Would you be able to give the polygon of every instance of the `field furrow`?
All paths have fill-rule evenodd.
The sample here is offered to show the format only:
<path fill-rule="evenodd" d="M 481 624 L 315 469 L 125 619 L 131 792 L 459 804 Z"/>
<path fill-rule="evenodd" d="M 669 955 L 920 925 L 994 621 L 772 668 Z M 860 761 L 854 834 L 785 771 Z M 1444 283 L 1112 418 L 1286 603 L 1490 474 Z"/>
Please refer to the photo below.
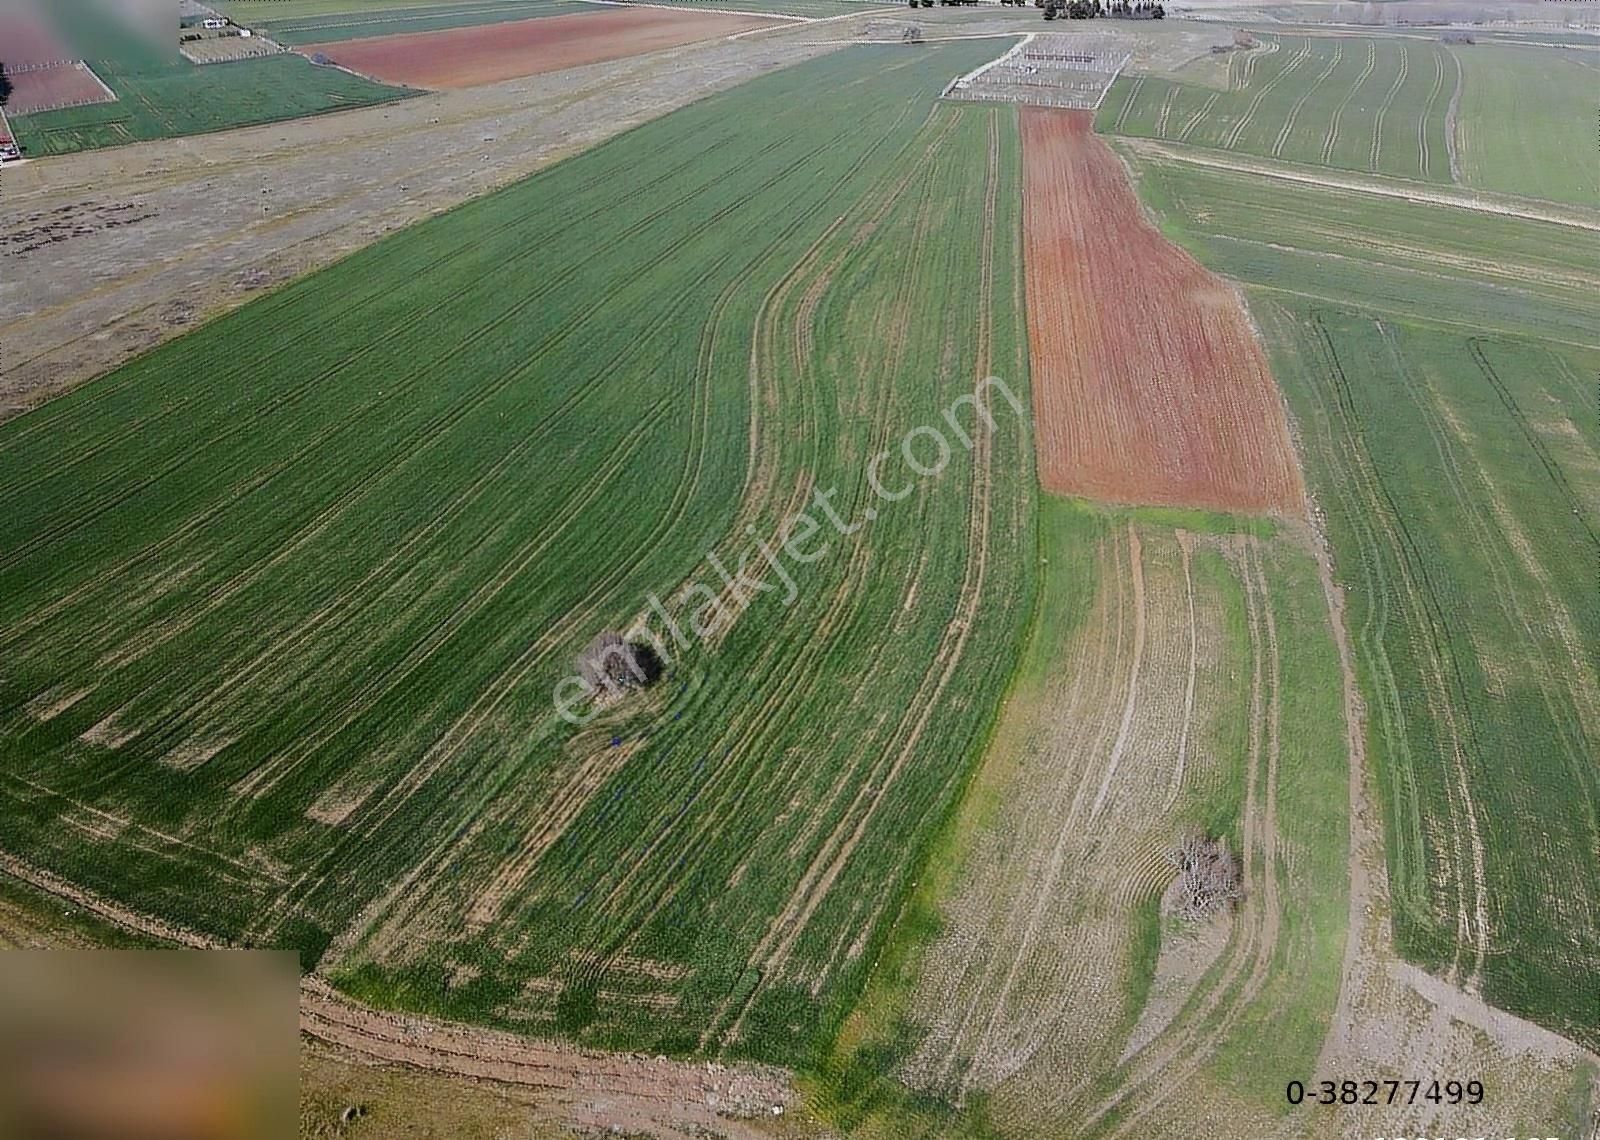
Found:
<path fill-rule="evenodd" d="M 1366 81 L 1375 69 L 1377 60 L 1377 49 L 1375 41 L 1368 41 L 1365 47 L 1365 63 L 1362 70 L 1352 85 L 1334 109 L 1329 124 L 1322 147 L 1321 160 L 1324 164 L 1332 164 L 1332 159 L 1338 144 L 1341 117 L 1345 109 L 1361 91 Z"/>

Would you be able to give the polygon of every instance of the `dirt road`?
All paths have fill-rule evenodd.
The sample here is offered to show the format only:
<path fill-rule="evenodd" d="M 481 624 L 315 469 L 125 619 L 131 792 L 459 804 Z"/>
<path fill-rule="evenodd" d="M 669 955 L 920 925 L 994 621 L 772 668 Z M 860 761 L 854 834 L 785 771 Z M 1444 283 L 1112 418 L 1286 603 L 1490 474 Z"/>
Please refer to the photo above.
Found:
<path fill-rule="evenodd" d="M 777 1121 L 797 1107 L 800 1100 L 786 1071 L 764 1066 L 685 1062 L 639 1055 L 597 1052 L 478 1027 L 375 1010 L 336 993 L 326 981 L 312 975 L 300 984 L 300 1032 L 357 1058 L 538 1091 L 538 1114 L 581 1128 L 676 1138 L 713 1134 L 741 1140 L 771 1135 L 752 1123 Z M 221 942 L 144 916 L 0 851 L 0 871 L 117 926 L 163 943 L 194 948 L 216 948 Z"/>
<path fill-rule="evenodd" d="M 1323 173 L 1207 149 L 1164 143 L 1146 139 L 1118 138 L 1118 142 L 1142 157 L 1182 162 L 1303 184 L 1526 219 L 1600 232 L 1600 213 L 1547 203 L 1471 191 L 1445 189 L 1396 179 L 1341 173 Z"/>

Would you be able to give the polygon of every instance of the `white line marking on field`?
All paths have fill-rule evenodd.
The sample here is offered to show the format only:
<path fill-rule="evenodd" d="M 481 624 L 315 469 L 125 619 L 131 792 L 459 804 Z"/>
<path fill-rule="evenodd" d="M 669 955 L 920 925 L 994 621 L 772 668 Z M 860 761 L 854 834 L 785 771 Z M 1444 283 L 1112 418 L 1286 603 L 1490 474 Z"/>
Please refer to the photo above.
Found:
<path fill-rule="evenodd" d="M 966 86 L 989 70 L 1021 53 L 1036 37 L 1036 33 L 1028 33 L 1005 53 L 981 65 L 967 74 L 959 76 L 948 85 L 944 93 L 948 93 L 952 89 Z"/>
<path fill-rule="evenodd" d="M 1110 79 L 1101 90 L 1100 94 L 1091 110 L 1097 112 L 1103 101 L 1123 69 L 1124 69 L 1131 59 L 1131 53 L 1126 53 L 1113 71 Z"/>
<path fill-rule="evenodd" d="M 1600 232 L 1600 222 L 1568 213 L 1511 203 L 1499 202 L 1475 195 L 1381 183 L 1370 179 L 1313 174 L 1259 162 L 1221 158 L 1194 152 L 1194 148 L 1179 149 L 1173 145 L 1145 139 L 1122 138 L 1118 141 L 1140 153 L 1192 164 L 1252 174 L 1279 180 L 1500 215 L 1520 218 Z"/>

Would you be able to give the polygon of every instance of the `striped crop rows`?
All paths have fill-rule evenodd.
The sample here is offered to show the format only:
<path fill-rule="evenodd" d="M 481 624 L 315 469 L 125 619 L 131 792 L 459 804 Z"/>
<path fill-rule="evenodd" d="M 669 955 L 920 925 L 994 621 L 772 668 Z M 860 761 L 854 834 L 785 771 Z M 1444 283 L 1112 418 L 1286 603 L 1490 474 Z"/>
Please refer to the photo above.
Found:
<path fill-rule="evenodd" d="M 1446 45 L 1356 37 L 1286 36 L 1265 40 L 1231 61 L 1229 91 L 1145 75 L 1120 78 L 1102 105 L 1098 127 L 1111 133 L 1167 139 L 1272 158 L 1435 181 L 1450 181 L 1445 135 L 1447 109 L 1456 71 L 1455 59 Z"/>
<path fill-rule="evenodd" d="M 893 504 L 873 498 L 864 465 L 993 373 L 1027 401 L 1017 249 L 1018 148 L 1010 109 L 939 106 L 941 84 L 983 60 L 984 43 L 905 55 L 871 48 L 802 65 L 675 113 L 491 197 L 393 237 L 163 348 L 0 430 L 0 483 L 12 503 L 0 539 L 0 846 L 135 907 L 198 930 L 287 946 L 366 999 L 610 1045 L 793 1058 L 840 1017 L 917 862 L 905 836 L 924 834 L 948 811 L 1008 672 L 1031 591 L 1031 473 L 1025 423 L 1003 404 L 938 478 Z M 726 616 L 674 655 L 660 685 L 579 728 L 557 716 L 551 694 L 589 638 L 647 614 L 652 594 L 687 627 L 713 596 Z M 765 592 L 741 607 L 705 568 L 708 553 L 729 567 L 823 493 L 844 527 L 823 522 L 788 604 Z"/>

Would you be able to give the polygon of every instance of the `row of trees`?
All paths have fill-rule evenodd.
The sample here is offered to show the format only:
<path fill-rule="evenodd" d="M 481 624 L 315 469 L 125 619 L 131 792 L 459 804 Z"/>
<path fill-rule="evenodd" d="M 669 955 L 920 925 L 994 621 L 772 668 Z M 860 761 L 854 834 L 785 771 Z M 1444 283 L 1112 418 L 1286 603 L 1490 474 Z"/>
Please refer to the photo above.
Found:
<path fill-rule="evenodd" d="M 1101 17 L 1139 19 L 1163 19 L 1165 14 L 1163 5 L 1155 0 L 1140 0 L 1132 4 L 1127 0 L 1112 0 L 1108 4 L 1098 0 L 1066 0 L 1065 4 L 1045 0 L 1042 4 L 1045 19 L 1065 18 L 1070 19 L 1088 19 Z"/>

